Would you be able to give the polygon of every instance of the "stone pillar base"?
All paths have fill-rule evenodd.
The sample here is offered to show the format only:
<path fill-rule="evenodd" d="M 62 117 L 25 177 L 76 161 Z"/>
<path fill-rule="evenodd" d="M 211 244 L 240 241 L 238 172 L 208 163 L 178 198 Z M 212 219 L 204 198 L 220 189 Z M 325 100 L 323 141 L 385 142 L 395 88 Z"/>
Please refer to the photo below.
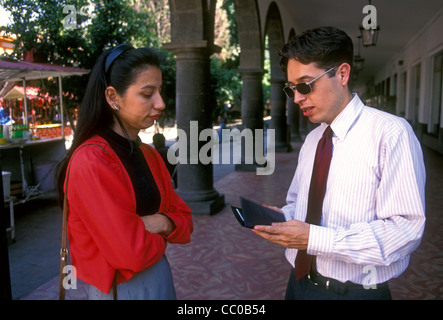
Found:
<path fill-rule="evenodd" d="M 275 148 L 275 152 L 280 153 L 285 153 L 290 152 L 292 151 L 292 147 L 287 143 L 283 143 L 285 144 L 278 145 L 276 144 Z"/>
<path fill-rule="evenodd" d="M 211 199 L 197 199 L 193 196 L 187 199 L 187 193 L 182 193 L 177 190 L 177 194 L 184 200 L 191 210 L 192 215 L 207 216 L 214 215 L 219 212 L 224 208 L 225 204 L 225 199 L 224 195 L 219 193 L 215 192 L 215 197 Z"/>
<path fill-rule="evenodd" d="M 262 165 L 255 163 L 251 164 L 236 164 L 235 166 L 235 170 L 238 171 L 252 172 L 252 171 L 256 172 L 257 170 L 257 168 L 262 168 L 266 167 L 266 164 Z"/>

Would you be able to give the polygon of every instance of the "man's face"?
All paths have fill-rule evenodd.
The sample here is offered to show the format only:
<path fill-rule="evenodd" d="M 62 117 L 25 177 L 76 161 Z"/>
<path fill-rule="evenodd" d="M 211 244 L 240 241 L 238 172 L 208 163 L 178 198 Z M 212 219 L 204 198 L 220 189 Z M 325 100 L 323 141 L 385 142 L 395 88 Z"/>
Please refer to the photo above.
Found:
<path fill-rule="evenodd" d="M 347 88 L 347 80 L 343 76 L 343 68 L 347 68 L 344 63 L 336 69 L 331 71 L 331 74 L 336 74 L 330 78 L 328 73 L 311 84 L 312 88 L 312 92 L 308 94 L 304 95 L 295 90 L 294 95 L 294 102 L 298 104 L 303 112 L 303 115 L 309 118 L 312 123 L 320 123 L 324 122 L 331 124 L 337 115 L 342 111 L 349 101 L 349 92 Z M 312 80 L 327 71 L 317 67 L 316 63 L 311 63 L 306 65 L 291 59 L 288 63 L 287 68 L 288 80 L 290 85 L 295 85 L 301 82 L 307 82 Z"/>

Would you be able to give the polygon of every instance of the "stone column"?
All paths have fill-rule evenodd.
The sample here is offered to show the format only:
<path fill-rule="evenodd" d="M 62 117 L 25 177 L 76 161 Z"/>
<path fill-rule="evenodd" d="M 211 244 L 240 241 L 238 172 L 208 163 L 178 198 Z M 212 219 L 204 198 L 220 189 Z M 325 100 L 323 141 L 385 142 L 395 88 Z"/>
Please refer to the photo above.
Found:
<path fill-rule="evenodd" d="M 286 97 L 287 117 L 287 123 L 290 129 L 290 141 L 297 142 L 302 141 L 302 139 L 300 133 L 300 109 L 298 105 L 294 103 L 293 99 Z"/>
<path fill-rule="evenodd" d="M 276 79 L 271 79 L 271 128 L 275 130 L 275 152 L 287 152 L 291 150 L 290 145 L 288 142 L 288 136 L 286 118 L 286 96 L 283 90 L 285 84 L 284 80 Z"/>
<path fill-rule="evenodd" d="M 211 215 L 216 213 L 225 206 L 224 195 L 219 194 L 213 187 L 213 163 L 202 164 L 195 153 L 195 147 L 197 144 L 198 152 L 205 141 L 200 142 L 198 138 L 203 129 L 212 128 L 211 108 L 208 104 L 209 85 L 209 55 L 212 53 L 207 41 L 196 41 L 194 42 L 172 43 L 163 46 L 176 55 L 176 117 L 178 130 L 183 130 L 187 139 L 187 159 L 186 164 L 180 162 L 177 173 L 178 183 L 177 193 L 188 205 L 191 209 L 193 214 L 200 215 Z M 198 131 L 191 133 L 191 120 L 194 125 L 198 121 Z"/>
<path fill-rule="evenodd" d="M 252 131 L 254 143 L 253 149 L 255 154 L 255 129 L 263 129 L 263 110 L 264 112 L 263 100 L 262 77 L 263 73 L 263 69 L 251 69 L 241 68 L 237 70 L 241 74 L 242 82 L 242 95 L 241 108 L 243 129 L 249 129 Z M 255 171 L 257 166 L 255 159 L 252 159 L 253 164 L 245 163 L 244 145 L 242 142 L 242 159 L 240 164 L 236 164 L 236 170 L 243 171 Z"/>

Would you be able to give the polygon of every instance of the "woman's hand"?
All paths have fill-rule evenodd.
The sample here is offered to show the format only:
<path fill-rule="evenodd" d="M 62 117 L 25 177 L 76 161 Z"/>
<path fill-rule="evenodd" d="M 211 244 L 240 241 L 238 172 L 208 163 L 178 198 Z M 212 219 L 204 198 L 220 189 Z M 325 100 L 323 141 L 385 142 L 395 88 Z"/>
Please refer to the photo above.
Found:
<path fill-rule="evenodd" d="M 155 214 L 153 215 L 149 215 L 141 217 L 145 225 L 145 228 L 148 232 L 155 233 L 168 237 L 174 230 L 175 226 L 171 219 L 169 219 L 166 215 L 160 214 Z"/>

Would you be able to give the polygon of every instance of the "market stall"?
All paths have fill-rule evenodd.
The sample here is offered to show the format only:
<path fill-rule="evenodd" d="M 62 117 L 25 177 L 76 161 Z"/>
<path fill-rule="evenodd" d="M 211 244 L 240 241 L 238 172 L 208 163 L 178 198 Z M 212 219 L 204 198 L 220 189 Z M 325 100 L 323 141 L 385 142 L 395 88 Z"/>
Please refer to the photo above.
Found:
<path fill-rule="evenodd" d="M 0 88 L 5 89 L 12 83 L 19 87 L 9 93 L 18 95 L 23 94 L 23 116 L 21 126 L 22 134 L 14 137 L 12 132 L 2 132 L 7 136 L 0 140 L 0 152 L 1 170 L 8 173 L 6 179 L 11 181 L 5 185 L 5 175 L 3 175 L 4 192 L 5 202 L 11 204 L 24 202 L 54 189 L 55 186 L 53 180 L 55 165 L 62 159 L 66 152 L 65 141 L 65 122 L 63 118 L 63 110 L 62 77 L 87 74 L 90 70 L 29 62 L 13 62 L 0 60 Z M 59 87 L 59 111 L 61 130 L 61 137 L 55 138 L 47 138 L 41 137 L 37 140 L 32 139 L 32 133 L 27 135 L 28 115 L 28 109 L 26 95 L 27 91 L 26 80 L 58 77 Z"/>
<path fill-rule="evenodd" d="M 25 93 L 23 86 L 14 85 L 10 90 L 8 86 L 4 91 L 8 93 L 0 92 L 0 144 L 2 131 L 8 131 L 4 124 L 15 124 L 11 127 L 22 130 L 29 129 L 33 136 L 46 138 L 51 137 L 62 137 L 64 131 L 67 136 L 71 135 L 71 126 L 65 126 L 63 131 L 63 126 L 60 120 L 59 100 L 59 96 L 51 96 L 47 93 L 43 93 L 39 87 L 26 87 Z M 28 117 L 27 125 L 23 123 L 24 115 L 23 106 L 25 97 L 27 101 Z"/>
<path fill-rule="evenodd" d="M 54 120 L 50 118 L 52 117 L 56 110 L 51 110 L 51 105 L 58 104 L 58 97 L 52 97 L 47 93 L 43 93 L 39 87 L 33 87 L 27 86 L 25 91 L 23 86 L 19 85 L 14 85 L 10 90 L 8 85 L 0 94 L 0 108 L 3 108 L 3 114 L 0 114 L 0 125 L 10 119 L 3 119 L 4 116 L 7 116 L 15 122 L 21 123 L 23 119 L 23 114 L 24 100 L 26 96 L 28 110 L 31 110 L 31 114 L 28 114 L 28 121 L 32 125 L 36 125 L 40 122 Z"/>

